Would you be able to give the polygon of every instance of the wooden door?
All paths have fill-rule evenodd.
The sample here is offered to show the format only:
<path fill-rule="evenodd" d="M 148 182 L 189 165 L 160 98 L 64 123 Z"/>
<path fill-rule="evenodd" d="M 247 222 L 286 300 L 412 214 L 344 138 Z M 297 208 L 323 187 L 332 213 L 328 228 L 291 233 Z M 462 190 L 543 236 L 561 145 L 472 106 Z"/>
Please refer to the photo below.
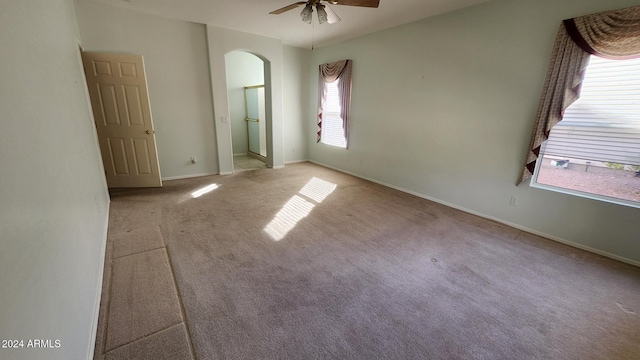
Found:
<path fill-rule="evenodd" d="M 98 138 L 105 169 L 108 188 L 137 187 L 161 187 L 162 183 L 160 173 L 144 67 L 142 55 L 138 55 L 92 52 L 83 52 L 82 56 L 87 83 L 97 129 Z"/>

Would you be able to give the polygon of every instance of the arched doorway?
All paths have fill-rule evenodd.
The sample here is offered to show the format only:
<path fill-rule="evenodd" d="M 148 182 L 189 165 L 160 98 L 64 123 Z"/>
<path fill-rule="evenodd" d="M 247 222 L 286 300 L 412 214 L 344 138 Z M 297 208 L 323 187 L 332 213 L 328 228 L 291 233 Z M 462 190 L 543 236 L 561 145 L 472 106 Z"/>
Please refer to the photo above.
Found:
<path fill-rule="evenodd" d="M 267 85 L 265 81 L 265 61 L 260 57 L 249 52 L 237 50 L 225 54 L 225 62 L 227 85 L 227 92 L 229 107 L 229 123 L 231 130 L 231 137 L 234 171 L 248 170 L 267 167 L 269 155 L 267 144 L 267 108 L 266 99 Z"/>
<path fill-rule="evenodd" d="M 226 54 L 235 51 L 248 52 L 262 59 L 264 66 L 265 102 L 267 156 L 267 166 L 274 169 L 284 168 L 283 89 L 283 60 L 282 45 L 280 41 L 207 25 L 207 32 L 212 93 L 214 111 L 219 174 L 224 175 L 233 173 L 233 161 L 231 131 L 229 124 L 229 105 L 227 89 L 227 65 L 225 59 Z"/>

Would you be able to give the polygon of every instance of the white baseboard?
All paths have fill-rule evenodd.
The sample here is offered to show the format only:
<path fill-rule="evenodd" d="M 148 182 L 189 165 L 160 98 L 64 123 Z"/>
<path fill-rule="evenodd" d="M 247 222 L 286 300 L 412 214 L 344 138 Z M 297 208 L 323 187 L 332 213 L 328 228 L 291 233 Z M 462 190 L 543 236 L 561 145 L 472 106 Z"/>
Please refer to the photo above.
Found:
<path fill-rule="evenodd" d="M 248 155 L 248 153 L 234 153 L 233 156 L 244 156 Z"/>
<path fill-rule="evenodd" d="M 231 175 L 235 173 L 232 171 L 230 172 L 219 172 L 218 175 Z"/>
<path fill-rule="evenodd" d="M 198 174 L 193 174 L 177 176 L 169 177 L 164 177 L 163 176 L 162 181 L 166 181 L 184 179 L 198 177 L 215 175 L 219 174 L 217 173 L 200 173 Z"/>
<path fill-rule="evenodd" d="M 286 161 L 284 162 L 285 166 L 287 164 L 299 163 L 306 162 L 310 162 L 310 160 L 306 159 L 300 159 L 302 160 L 296 160 Z"/>
<path fill-rule="evenodd" d="M 469 209 L 434 198 L 428 196 L 371 178 L 312 160 L 308 160 L 309 162 L 354 176 L 366 180 L 403 192 L 431 201 L 471 214 L 490 220 L 536 235 L 570 246 L 629 264 L 640 267 L 640 262 L 587 246 L 554 236 L 507 221 Z"/>

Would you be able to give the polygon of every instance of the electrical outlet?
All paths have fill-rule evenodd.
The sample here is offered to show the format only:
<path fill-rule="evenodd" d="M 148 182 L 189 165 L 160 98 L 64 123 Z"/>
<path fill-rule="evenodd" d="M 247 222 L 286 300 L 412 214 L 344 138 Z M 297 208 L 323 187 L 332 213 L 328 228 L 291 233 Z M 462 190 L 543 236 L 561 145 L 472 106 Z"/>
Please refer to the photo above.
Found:
<path fill-rule="evenodd" d="M 510 205 L 513 206 L 517 206 L 518 202 L 518 198 L 514 196 L 512 196 L 510 201 Z"/>

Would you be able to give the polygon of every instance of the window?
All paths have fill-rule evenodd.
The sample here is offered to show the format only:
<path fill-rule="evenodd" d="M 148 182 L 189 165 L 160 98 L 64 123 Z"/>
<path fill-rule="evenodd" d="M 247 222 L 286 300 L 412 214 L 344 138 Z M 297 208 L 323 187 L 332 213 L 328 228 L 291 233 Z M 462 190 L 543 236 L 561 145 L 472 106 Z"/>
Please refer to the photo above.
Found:
<path fill-rule="evenodd" d="M 348 148 L 349 115 L 351 95 L 351 82 L 352 60 L 343 60 L 336 62 L 319 65 L 318 111 L 318 116 L 317 123 L 318 127 L 317 136 L 317 142 L 325 144 L 344 148 Z"/>
<path fill-rule="evenodd" d="M 591 55 L 584 77 L 580 98 L 566 109 L 561 121 L 551 129 L 548 140 L 543 143 L 532 180 L 532 186 L 636 207 L 640 207 L 640 59 L 626 60 L 609 60 Z"/>
<path fill-rule="evenodd" d="M 341 117 L 341 110 L 338 87 L 340 81 L 339 79 L 331 83 L 326 83 L 326 98 L 323 111 L 323 125 L 321 135 L 321 142 L 325 144 L 346 148 L 346 140 L 343 125 L 344 123 Z"/>
<path fill-rule="evenodd" d="M 608 59 L 625 60 L 640 58 L 640 6 L 602 12 L 563 20 L 556 36 L 537 111 L 520 182 L 526 181 L 531 178 L 537 166 L 541 164 L 537 161 L 543 151 L 542 146 L 548 139 L 554 126 L 563 120 L 563 116 L 568 107 L 578 99 L 584 78 L 585 71 L 589 64 L 590 54 Z M 620 94 L 613 91 L 609 96 L 618 97 Z M 612 166 L 620 166 L 613 162 Z M 627 128 L 634 127 L 627 124 Z"/>

